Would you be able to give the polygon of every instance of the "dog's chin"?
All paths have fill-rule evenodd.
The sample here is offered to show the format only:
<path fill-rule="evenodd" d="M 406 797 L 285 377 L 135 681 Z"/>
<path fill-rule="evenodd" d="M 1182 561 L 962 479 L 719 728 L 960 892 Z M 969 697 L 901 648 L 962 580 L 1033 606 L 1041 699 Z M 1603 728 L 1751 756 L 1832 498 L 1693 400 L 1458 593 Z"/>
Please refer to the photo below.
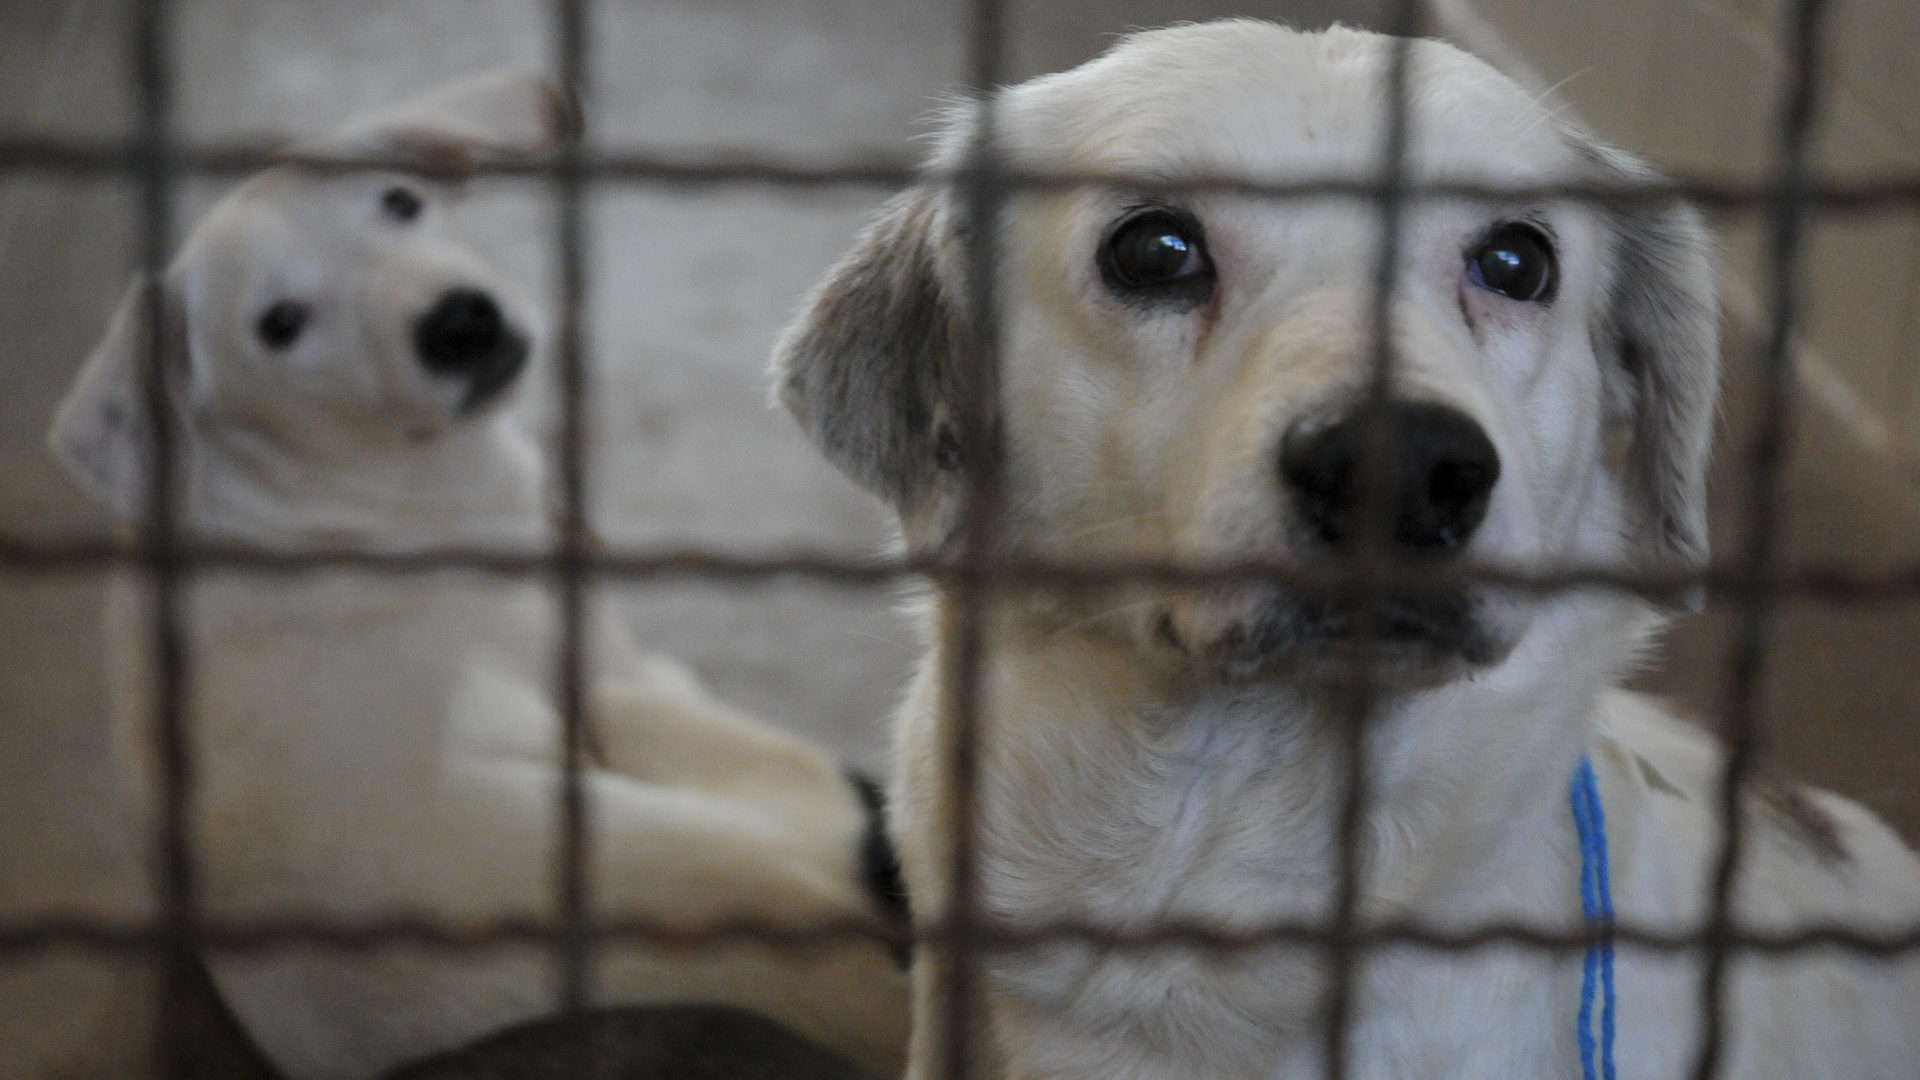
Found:
<path fill-rule="evenodd" d="M 1384 692 L 1423 689 L 1469 677 L 1504 660 L 1515 644 L 1513 633 L 1488 617 L 1484 605 L 1465 592 L 1411 597 L 1383 597 L 1368 607 L 1344 601 L 1275 594 L 1228 605 L 1233 613 L 1187 620 L 1196 632 L 1179 646 L 1207 677 L 1230 683 L 1279 680 L 1307 683 L 1367 683 Z M 1162 644 L 1180 641 L 1179 622 L 1170 618 L 1161 629 Z M 1195 624 L 1213 623 L 1207 631 Z"/>

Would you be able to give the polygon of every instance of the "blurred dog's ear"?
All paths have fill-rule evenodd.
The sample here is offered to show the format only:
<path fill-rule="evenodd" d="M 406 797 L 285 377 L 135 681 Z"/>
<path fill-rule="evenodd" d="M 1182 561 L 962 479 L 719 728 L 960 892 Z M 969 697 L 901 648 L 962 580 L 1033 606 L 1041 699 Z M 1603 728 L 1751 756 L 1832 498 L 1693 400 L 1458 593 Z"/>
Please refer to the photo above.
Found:
<path fill-rule="evenodd" d="M 1612 277 L 1602 315 L 1593 332 L 1597 349 L 1607 367 L 1609 400 L 1617 419 L 1630 425 L 1627 488 L 1634 531 L 1629 539 L 1669 570 L 1704 570 L 1709 554 L 1706 481 L 1718 395 L 1719 361 L 1719 306 L 1710 254 L 1711 240 L 1696 210 L 1675 200 L 1614 206 L 1606 212 L 1613 248 Z M 1661 177 L 1622 152 L 1588 141 L 1590 155 L 1607 181 L 1649 183 Z M 1678 598 L 1682 606 L 1697 610 L 1703 598 L 1697 587 Z"/>
<path fill-rule="evenodd" d="M 961 418 L 954 412 L 966 402 L 964 326 L 943 249 L 941 200 L 930 190 L 913 190 L 891 200 L 807 300 L 774 349 L 773 364 L 778 398 L 825 456 L 850 477 L 892 504 L 910 528 L 927 513 L 937 492 L 958 486 L 942 479 L 961 471 L 966 456 L 960 444 Z"/>
<path fill-rule="evenodd" d="M 111 319 L 105 335 L 82 366 L 74 382 L 56 412 L 48 437 L 50 449 L 87 492 L 125 519 L 139 518 L 145 511 L 155 450 L 145 388 L 151 356 L 158 360 L 176 416 L 185 418 L 184 404 L 193 394 L 184 315 L 179 305 L 170 301 L 151 277 L 142 272 L 129 286 Z M 162 303 L 162 335 L 156 352 L 152 330 L 152 303 Z M 188 432 L 179 431 L 183 446 Z"/>
<path fill-rule="evenodd" d="M 479 163 L 533 158 L 552 150 L 577 133 L 578 115 L 569 97 L 543 75 L 529 68 L 509 68 L 451 83 L 398 106 L 354 119 L 327 137 L 293 148 L 289 157 L 329 159 L 359 156 L 395 159 L 438 178 L 459 179 Z"/>

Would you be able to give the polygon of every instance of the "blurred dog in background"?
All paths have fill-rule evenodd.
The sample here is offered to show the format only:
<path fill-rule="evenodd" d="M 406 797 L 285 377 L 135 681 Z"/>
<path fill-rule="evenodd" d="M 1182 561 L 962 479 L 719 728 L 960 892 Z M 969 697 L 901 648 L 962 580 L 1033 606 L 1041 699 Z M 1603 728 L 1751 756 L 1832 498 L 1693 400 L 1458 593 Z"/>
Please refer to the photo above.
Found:
<path fill-rule="evenodd" d="M 539 350 L 540 313 L 441 220 L 455 181 L 478 162 L 536 157 L 567 136 L 565 99 L 536 74 L 513 71 L 462 82 L 296 149 L 308 163 L 370 155 L 394 161 L 395 171 L 326 170 L 291 161 L 251 179 L 206 215 L 160 281 L 136 280 L 57 415 L 50 442 L 86 489 L 130 520 L 143 512 L 154 455 L 141 379 L 157 363 L 177 447 L 180 528 L 194 539 L 293 551 L 335 547 L 398 553 L 449 545 L 536 550 L 551 539 L 539 450 L 503 407 Z M 561 739 L 552 693 L 558 636 L 554 599 L 539 581 L 450 570 L 387 576 L 331 569 L 280 577 L 213 569 L 191 578 L 182 604 L 191 666 L 192 844 L 206 917 L 347 925 L 409 915 L 460 925 L 556 916 Z M 739 916 L 801 924 L 883 916 L 899 896 L 885 885 L 873 800 L 821 749 L 724 707 L 679 663 L 639 652 L 616 621 L 593 608 L 587 699 L 596 759 L 582 779 L 590 824 L 587 880 L 592 914 L 694 927 Z M 553 952 L 523 944 L 459 951 L 395 946 L 354 953 L 298 946 L 204 957 L 222 997 L 274 1065 L 296 1080 L 358 1080 L 553 1010 Z M 606 943 L 589 975 L 596 1004 L 713 1003 L 757 1012 L 880 1074 L 896 1070 L 905 1038 L 905 978 L 884 944 L 840 941 L 799 953 L 736 944 L 679 951 Z M 126 824 L 138 844 L 152 835 L 150 624 L 137 583 L 125 582 L 110 601 L 109 638 L 126 777 L 141 790 L 143 811 Z"/>

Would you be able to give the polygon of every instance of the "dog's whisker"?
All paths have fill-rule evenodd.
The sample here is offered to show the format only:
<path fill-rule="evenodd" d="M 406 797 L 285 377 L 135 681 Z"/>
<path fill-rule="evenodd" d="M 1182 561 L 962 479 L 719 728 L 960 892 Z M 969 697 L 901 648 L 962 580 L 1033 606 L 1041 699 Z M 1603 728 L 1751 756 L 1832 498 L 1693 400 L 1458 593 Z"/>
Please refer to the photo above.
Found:
<path fill-rule="evenodd" d="M 1535 103 L 1544 107 L 1551 106 L 1553 112 L 1557 114 L 1566 107 L 1565 102 L 1555 106 L 1551 100 L 1565 87 L 1596 69 L 1590 65 L 1575 71 L 1533 95 Z"/>
<path fill-rule="evenodd" d="M 1081 526 L 1063 533 L 1062 540 L 1069 545 L 1094 537 L 1104 535 L 1118 529 L 1134 526 L 1142 522 L 1159 521 L 1164 519 L 1164 515 L 1157 511 L 1150 511 L 1120 517 Z"/>
<path fill-rule="evenodd" d="M 1053 629 L 1049 636 L 1054 639 L 1063 638 L 1108 620 L 1115 616 L 1142 609 L 1157 606 L 1166 602 L 1164 597 L 1154 596 L 1113 606 L 1082 617 L 1062 626 Z"/>

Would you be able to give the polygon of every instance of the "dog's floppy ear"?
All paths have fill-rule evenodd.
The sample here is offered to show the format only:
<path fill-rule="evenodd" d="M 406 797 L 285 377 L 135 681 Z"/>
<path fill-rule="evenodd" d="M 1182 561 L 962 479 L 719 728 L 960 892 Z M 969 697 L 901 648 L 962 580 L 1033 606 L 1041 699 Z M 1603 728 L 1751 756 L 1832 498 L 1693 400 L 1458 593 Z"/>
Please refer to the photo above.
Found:
<path fill-rule="evenodd" d="M 154 451 L 145 390 L 149 355 L 153 355 L 150 310 L 157 284 L 143 272 L 131 283 L 111 319 L 107 333 L 91 353 L 56 412 L 48 437 L 50 449 L 88 492 L 123 518 L 137 518 L 145 510 Z M 190 377 L 185 324 L 178 305 L 163 300 L 163 335 L 158 355 L 173 401 L 182 403 L 192 391 L 183 384 Z"/>
<path fill-rule="evenodd" d="M 1627 488 L 1636 542 L 1671 569 L 1704 569 L 1709 553 L 1706 480 L 1718 392 L 1719 354 L 1719 310 L 1707 231 L 1696 210 L 1676 200 L 1616 206 L 1607 212 L 1613 247 L 1613 275 L 1595 338 L 1603 362 L 1608 363 L 1609 396 L 1616 415 L 1630 425 Z M 1591 155 L 1607 181 L 1650 182 L 1660 178 L 1650 169 L 1619 151 L 1589 142 Z M 1702 598 L 1696 588 L 1680 598 L 1684 607 L 1697 608 Z"/>
<path fill-rule="evenodd" d="M 327 158 L 355 156 L 397 156 L 427 173 L 457 178 L 482 161 L 530 158 L 552 150 L 577 131 L 577 115 L 568 96 L 537 71 L 526 68 L 510 68 L 457 81 L 395 107 L 355 119 L 327 137 L 294 148 L 292 157 Z"/>
<path fill-rule="evenodd" d="M 804 305 L 775 348 L 773 365 L 778 397 L 825 456 L 854 480 L 890 502 L 910 526 L 928 511 L 937 490 L 955 486 L 941 481 L 963 467 L 959 420 L 952 412 L 964 400 L 964 330 L 944 248 L 942 202 L 933 191 L 912 189 L 889 202 Z"/>

